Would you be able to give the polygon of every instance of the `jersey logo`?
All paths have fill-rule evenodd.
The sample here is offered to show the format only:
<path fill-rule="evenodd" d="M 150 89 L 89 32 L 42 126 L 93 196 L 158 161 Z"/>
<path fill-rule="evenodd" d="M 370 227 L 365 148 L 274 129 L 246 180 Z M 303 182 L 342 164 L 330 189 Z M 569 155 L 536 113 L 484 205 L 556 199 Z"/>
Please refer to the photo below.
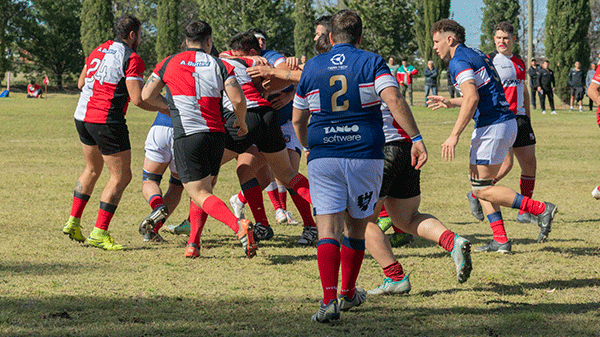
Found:
<path fill-rule="evenodd" d="M 197 62 L 188 61 L 182 60 L 180 63 L 180 65 L 186 65 L 192 67 L 206 67 L 210 66 L 210 62 L 203 61 Z"/>
<path fill-rule="evenodd" d="M 359 196 L 357 206 L 362 210 L 360 211 L 365 211 L 367 210 L 372 198 L 373 192 L 374 191 L 371 191 Z"/>
<path fill-rule="evenodd" d="M 358 132 L 360 128 L 359 127 L 358 125 L 354 125 L 350 126 L 346 125 L 347 126 L 340 126 L 324 127 L 325 134 L 334 133 L 341 133 Z"/>
<path fill-rule="evenodd" d="M 338 66 L 343 65 L 343 64 L 345 61 L 345 55 L 343 54 L 335 54 L 330 60 L 332 63 L 333 64 Z"/>

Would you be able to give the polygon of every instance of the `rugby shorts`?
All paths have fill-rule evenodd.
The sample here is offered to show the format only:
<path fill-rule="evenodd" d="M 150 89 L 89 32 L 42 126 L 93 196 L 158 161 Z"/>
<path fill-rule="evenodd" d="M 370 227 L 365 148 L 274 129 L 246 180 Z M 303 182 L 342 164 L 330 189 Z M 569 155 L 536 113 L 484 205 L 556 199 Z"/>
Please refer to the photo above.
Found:
<path fill-rule="evenodd" d="M 585 91 L 583 87 L 571 87 L 571 96 L 574 96 L 575 101 L 578 101 L 583 99 L 585 94 Z"/>
<path fill-rule="evenodd" d="M 233 125 L 236 119 L 235 114 L 228 118 L 225 124 L 226 133 L 225 148 L 239 154 L 245 152 L 251 145 L 255 144 L 260 152 L 269 153 L 274 153 L 285 149 L 286 146 L 276 112 L 270 107 L 248 108 L 246 115 L 246 122 L 248 129 L 248 133 L 240 138 L 237 134 L 238 128 L 234 128 Z"/>
<path fill-rule="evenodd" d="M 220 132 L 201 132 L 175 139 L 173 146 L 176 166 L 178 170 L 179 176 L 183 183 L 200 180 L 208 176 L 217 176 L 219 172 L 221 161 L 223 155 L 225 134 Z"/>
<path fill-rule="evenodd" d="M 515 141 L 517 133 L 517 125 L 516 118 L 499 123 L 476 128 L 472 133 L 470 153 L 470 165 L 495 165 L 503 162 L 508 151 Z"/>
<path fill-rule="evenodd" d="M 295 151 L 299 154 L 303 153 L 302 152 L 302 146 L 299 141 L 297 137 L 291 121 L 289 121 L 282 125 L 281 124 L 281 128 L 284 140 L 286 144 L 287 149 Z"/>
<path fill-rule="evenodd" d="M 518 130 L 516 139 L 512 147 L 515 148 L 527 146 L 536 144 L 536 140 L 531 124 L 530 118 L 525 115 L 517 115 L 516 118 Z"/>
<path fill-rule="evenodd" d="M 177 171 L 173 154 L 173 128 L 171 127 L 160 125 L 153 125 L 149 131 L 145 143 L 145 157 L 154 162 L 159 163 L 169 163 L 169 168 L 172 173 L 177 174 Z"/>
<path fill-rule="evenodd" d="M 412 143 L 405 141 L 393 141 L 385 144 L 383 150 L 385 158 L 384 163 L 382 186 L 379 195 L 380 198 L 389 197 L 396 199 L 406 199 L 421 195 L 420 186 L 420 170 L 416 170 L 411 164 L 411 153 Z"/>
<path fill-rule="evenodd" d="M 310 184 L 310 193 L 313 205 L 314 215 L 334 214 L 347 210 L 351 217 L 358 219 L 363 219 L 372 215 L 380 191 L 383 174 L 384 161 L 380 159 L 332 158 L 319 158 L 311 160 L 308 164 L 308 177 Z"/>
<path fill-rule="evenodd" d="M 88 123 L 75 119 L 75 123 L 81 143 L 90 146 L 98 146 L 99 150 L 102 155 L 110 155 L 124 151 L 130 150 L 131 146 L 129 138 L 129 133 L 127 125 L 123 123 L 110 123 L 106 124 Z"/>

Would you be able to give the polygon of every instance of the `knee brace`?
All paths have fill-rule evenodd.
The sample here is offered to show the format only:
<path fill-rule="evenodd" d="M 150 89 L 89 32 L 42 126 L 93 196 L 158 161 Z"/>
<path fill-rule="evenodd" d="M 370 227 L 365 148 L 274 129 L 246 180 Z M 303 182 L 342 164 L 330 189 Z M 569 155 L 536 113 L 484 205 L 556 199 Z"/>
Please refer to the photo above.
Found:
<path fill-rule="evenodd" d="M 144 170 L 143 169 L 143 174 L 142 181 L 146 181 L 148 180 L 153 181 L 159 184 L 159 186 L 162 180 L 162 174 L 156 174 L 148 172 Z"/>
<path fill-rule="evenodd" d="M 469 177 L 470 182 L 473 190 L 482 190 L 487 188 L 493 186 L 493 179 L 480 179 L 472 177 Z"/>
<path fill-rule="evenodd" d="M 169 183 L 180 187 L 183 187 L 182 181 L 176 178 L 171 174 L 169 181 Z"/>

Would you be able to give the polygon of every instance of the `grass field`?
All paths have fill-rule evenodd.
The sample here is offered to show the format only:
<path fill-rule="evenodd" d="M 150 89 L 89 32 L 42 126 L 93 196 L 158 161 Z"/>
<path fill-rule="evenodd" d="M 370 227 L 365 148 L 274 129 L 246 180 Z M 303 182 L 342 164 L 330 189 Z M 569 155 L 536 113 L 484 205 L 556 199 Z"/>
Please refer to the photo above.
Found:
<path fill-rule="evenodd" d="M 123 197 L 110 228 L 116 242 L 129 245 L 130 251 L 107 252 L 68 240 L 60 231 L 69 214 L 74 184 L 84 164 L 72 117 L 78 96 L 52 94 L 45 100 L 26 99 L 23 93 L 0 100 L 0 229 L 0 336 L 267 336 L 600 336 L 600 205 L 589 194 L 599 182 L 599 132 L 594 113 L 559 111 L 558 115 L 542 115 L 539 109 L 533 112 L 533 124 L 537 137 L 538 172 L 534 197 L 558 204 L 559 213 L 547 243 L 537 245 L 538 226 L 516 223 L 516 210 L 504 209 L 508 235 L 513 241 L 513 255 L 473 254 L 474 269 L 470 280 L 460 286 L 456 281 L 454 263 L 445 251 L 433 243 L 416 238 L 411 246 L 393 249 L 406 271 L 411 272 L 412 290 L 409 296 L 368 297 L 366 304 L 342 315 L 340 324 L 332 326 L 309 322 L 322 296 L 314 247 L 298 247 L 296 243 L 303 227 L 274 225 L 275 239 L 261 244 L 257 257 L 248 261 L 230 229 L 210 218 L 203 233 L 202 257 L 193 261 L 182 257 L 187 238 L 165 235 L 169 244 L 144 244 L 136 228 L 150 210 L 141 193 L 141 169 L 144 139 L 155 115 L 131 106 L 127 117 L 131 137 L 134 178 Z M 469 132 L 465 132 L 459 144 L 455 161 L 447 163 L 440 159 L 440 147 L 451 130 L 458 110 L 433 112 L 417 106 L 413 109 L 431 156 L 421 175 L 423 195 L 421 210 L 435 215 L 449 227 L 478 246 L 492 239 L 489 224 L 472 218 L 465 196 L 470 187 L 467 181 Z M 358 283 L 369 290 L 381 284 L 383 272 L 367 253 Z M 225 200 L 239 188 L 231 164 L 223 168 L 215 193 Z M 82 218 L 85 236 L 94 225 L 100 192 L 109 175 L 104 172 Z M 186 219 L 189 203 L 184 199 L 171 218 L 172 223 Z M 518 190 L 519 170 L 518 165 L 502 183 Z M 267 204 L 271 221 L 275 223 L 273 209 Z"/>

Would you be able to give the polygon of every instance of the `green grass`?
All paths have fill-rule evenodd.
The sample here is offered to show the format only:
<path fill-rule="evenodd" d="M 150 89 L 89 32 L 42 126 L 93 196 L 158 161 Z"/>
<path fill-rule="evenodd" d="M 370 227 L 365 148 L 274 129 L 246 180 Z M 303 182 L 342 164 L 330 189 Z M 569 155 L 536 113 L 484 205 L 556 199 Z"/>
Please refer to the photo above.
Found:
<path fill-rule="evenodd" d="M 410 272 L 413 289 L 408 296 L 369 297 L 363 306 L 342 315 L 341 323 L 332 327 L 309 322 L 322 296 L 314 247 L 306 248 L 296 246 L 302 226 L 275 226 L 275 239 L 260 245 L 257 257 L 248 261 L 230 229 L 210 218 L 203 233 L 202 257 L 192 261 L 183 257 L 186 238 L 167 236 L 169 244 L 143 244 L 136 228 L 150 210 L 141 193 L 141 169 L 144 141 L 155 114 L 130 107 L 127 117 L 131 136 L 134 180 L 126 190 L 110 228 L 117 243 L 127 244 L 132 250 L 121 252 L 107 252 L 68 240 L 60 231 L 69 214 L 74 184 L 84 165 L 72 117 L 78 96 L 50 94 L 47 100 L 26 99 L 23 94 L 15 94 L 0 101 L 0 201 L 0 336 L 182 336 L 186 335 L 245 336 L 281 335 L 286 336 L 524 336 L 600 336 L 600 239 L 597 234 L 600 217 L 599 204 L 589 194 L 599 182 L 598 128 L 594 113 L 561 111 L 555 116 L 534 111 L 533 124 L 538 140 L 537 150 L 538 168 L 535 197 L 558 204 L 560 211 L 547 244 L 536 244 L 538 226 L 515 223 L 516 210 L 504 209 L 503 213 L 513 246 L 512 255 L 473 254 L 474 270 L 470 280 L 461 286 L 456 282 L 454 265 L 448 254 L 434 243 L 418 239 L 410 246 L 393 250 L 406 270 Z M 413 110 L 431 155 L 422 175 L 423 202 L 420 210 L 436 215 L 446 226 L 471 240 L 475 247 L 491 239 L 489 224 L 472 218 L 465 196 L 470 187 L 467 180 L 469 131 L 462 136 L 455 161 L 447 163 L 440 158 L 440 148 L 452 128 L 458 110 L 432 111 L 417 106 Z M 377 263 L 367 254 L 358 283 L 368 289 L 378 286 L 384 277 Z M 223 168 L 215 193 L 225 200 L 239 188 L 231 163 Z M 101 189 L 108 179 L 108 172 L 104 172 L 83 216 L 84 236 L 93 228 Z M 517 165 L 501 184 L 518 189 L 519 170 Z M 169 222 L 179 222 L 187 216 L 188 201 L 184 199 Z M 267 201 L 268 216 L 274 224 L 274 213 Z"/>

